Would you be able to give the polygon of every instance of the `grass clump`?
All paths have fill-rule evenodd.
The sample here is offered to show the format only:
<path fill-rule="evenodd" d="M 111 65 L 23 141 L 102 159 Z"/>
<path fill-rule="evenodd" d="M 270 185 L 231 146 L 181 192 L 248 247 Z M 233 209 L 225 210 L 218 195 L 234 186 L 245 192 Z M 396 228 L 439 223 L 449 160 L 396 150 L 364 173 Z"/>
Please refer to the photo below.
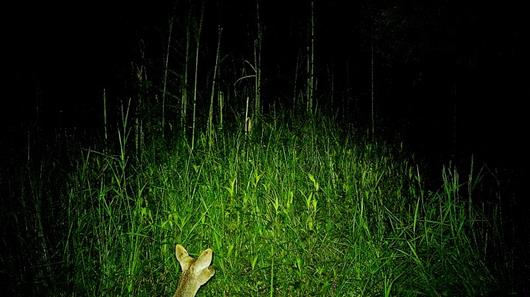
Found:
<path fill-rule="evenodd" d="M 449 168 L 443 171 L 443 188 L 437 192 L 425 191 L 418 168 L 400 157 L 400 152 L 382 144 L 366 142 L 356 135 L 346 135 L 327 119 L 281 124 L 275 121 L 265 121 L 253 134 L 218 132 L 213 144 L 201 135 L 193 149 L 185 140 L 176 141 L 169 149 L 152 150 L 156 156 L 129 157 L 123 149 L 115 155 L 88 151 L 69 181 L 68 218 L 69 229 L 64 253 L 65 261 L 71 272 L 68 281 L 73 292 L 85 295 L 171 296 L 176 287 L 180 271 L 174 253 L 175 244 L 182 242 L 194 257 L 207 246 L 213 248 L 216 276 L 198 292 L 202 296 L 472 296 L 485 295 L 489 289 L 484 283 L 492 282 L 476 240 L 481 237 L 479 213 L 471 206 L 473 176 L 463 184 L 455 170 Z"/>

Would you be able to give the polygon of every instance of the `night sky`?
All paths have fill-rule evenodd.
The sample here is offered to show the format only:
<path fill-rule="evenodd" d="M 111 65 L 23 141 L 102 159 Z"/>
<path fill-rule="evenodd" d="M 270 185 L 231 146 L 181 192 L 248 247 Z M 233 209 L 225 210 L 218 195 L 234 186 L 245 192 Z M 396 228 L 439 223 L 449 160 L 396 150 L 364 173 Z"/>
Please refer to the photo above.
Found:
<path fill-rule="evenodd" d="M 321 75 L 327 67 L 334 67 L 338 94 L 352 107 L 355 100 L 362 109 L 370 105 L 371 36 L 375 51 L 374 82 L 377 119 L 381 136 L 403 141 L 407 147 L 437 168 L 450 160 L 468 167 L 471 154 L 479 162 L 498 172 L 512 194 L 508 194 L 520 218 L 528 218 L 529 205 L 525 185 L 528 162 L 528 117 L 530 49 L 526 44 L 529 38 L 527 11 L 520 5 L 508 2 L 486 4 L 481 1 L 316 1 L 317 41 L 317 67 Z M 25 131 L 37 125 L 43 133 L 63 128 L 78 127 L 89 131 L 101 127 L 101 101 L 103 89 L 115 100 L 126 97 L 131 61 L 139 61 L 139 46 L 143 44 L 149 61 L 155 63 L 163 57 L 169 18 L 176 15 L 176 31 L 183 26 L 180 18 L 185 14 L 174 1 L 98 1 L 18 3 L 3 13 L 8 15 L 1 47 L 8 50 L 3 57 L 3 71 L 7 79 L 0 106 L 1 125 L 4 130 L 1 140 L 2 163 L 13 165 L 13 154 L 24 147 Z M 262 3 L 264 93 L 279 94 L 292 77 L 298 52 L 303 48 L 309 10 L 307 1 L 267 0 Z M 250 32 L 255 24 L 255 1 L 207 1 L 204 28 L 204 51 L 212 57 L 215 51 L 217 26 L 223 26 L 223 50 L 228 56 L 250 58 L 248 48 L 252 41 Z M 366 121 L 366 110 L 352 112 L 348 109 L 345 122 Z M 340 104 L 329 109 L 340 109 Z"/>

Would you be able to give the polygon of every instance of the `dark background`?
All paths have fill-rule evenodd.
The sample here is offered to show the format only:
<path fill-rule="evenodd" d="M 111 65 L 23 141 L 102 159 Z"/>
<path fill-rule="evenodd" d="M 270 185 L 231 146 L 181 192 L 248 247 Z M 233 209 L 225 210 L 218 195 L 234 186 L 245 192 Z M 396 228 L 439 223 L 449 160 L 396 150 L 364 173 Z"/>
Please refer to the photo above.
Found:
<path fill-rule="evenodd" d="M 398 126 L 405 142 L 425 142 L 441 149 L 481 155 L 500 166 L 519 167 L 526 154 L 524 136 L 525 104 L 529 94 L 527 68 L 529 64 L 527 40 L 528 35 L 523 6 L 508 2 L 501 5 L 490 4 L 456 3 L 449 1 L 387 1 L 357 2 L 347 6 L 340 1 L 317 1 L 317 68 L 334 67 L 337 84 L 344 89 L 350 88 L 344 100 L 368 101 L 370 96 L 370 37 L 373 41 L 375 54 L 374 83 L 377 112 L 382 127 L 391 128 Z M 116 96 L 122 95 L 125 82 L 130 76 L 130 62 L 137 59 L 140 39 L 153 57 L 163 55 L 169 16 L 184 14 L 174 10 L 174 1 L 144 2 L 112 1 L 87 1 L 82 2 L 20 3 L 6 11 L 4 71 L 8 78 L 2 104 L 2 117 L 11 129 L 23 122 L 32 122 L 38 112 L 40 125 L 65 126 L 93 125 L 93 119 L 101 114 L 101 96 L 104 88 Z M 309 7 L 302 1 L 275 1 L 263 1 L 261 18 L 264 25 L 263 58 L 264 80 L 291 79 L 297 53 L 304 47 Z M 249 32 L 255 24 L 255 4 L 251 0 L 222 3 L 207 0 L 204 33 L 215 37 L 217 25 L 223 26 L 224 51 L 230 54 L 248 46 L 253 37 Z M 204 40 L 204 47 L 213 51 L 216 44 L 209 44 Z M 348 78 L 344 70 L 344 64 L 350 65 Z"/>
<path fill-rule="evenodd" d="M 472 156 L 477 167 L 484 166 L 495 176 L 486 182 L 502 184 L 499 189 L 508 222 L 507 227 L 513 234 L 510 240 L 519 260 L 522 273 L 527 269 L 530 205 L 524 183 L 527 179 L 528 147 L 529 54 L 527 13 L 522 4 L 508 1 L 489 3 L 485 1 L 316 1 L 316 63 L 322 91 L 326 90 L 324 76 L 327 66 L 335 71 L 337 99 L 333 106 L 326 105 L 326 100 L 320 98 L 320 107 L 338 115 L 342 123 L 369 126 L 371 59 L 373 52 L 377 134 L 392 141 L 402 141 L 408 150 L 430 166 L 431 174 L 439 177 L 442 165 L 450 161 L 468 171 Z M 33 148 L 38 151 L 58 130 L 75 128 L 84 133 L 99 134 L 102 123 L 102 94 L 104 88 L 113 102 L 126 98 L 131 74 L 131 61 L 138 61 L 142 46 L 148 61 L 156 65 L 163 58 L 169 18 L 176 15 L 176 27 L 183 26 L 178 16 L 186 15 L 174 1 L 82 1 L 56 2 L 42 1 L 38 3 L 22 2 L 6 8 L 2 35 L 4 84 L 0 106 L 1 113 L 0 153 L 2 169 L 19 166 L 27 143 L 27 131 L 38 127 L 40 141 Z M 262 1 L 264 94 L 274 96 L 285 93 L 294 71 L 297 55 L 305 46 L 309 6 L 307 1 L 268 1 Z M 214 56 L 217 25 L 223 26 L 224 53 L 250 59 L 248 48 L 254 37 L 255 1 L 205 1 L 204 50 Z"/>

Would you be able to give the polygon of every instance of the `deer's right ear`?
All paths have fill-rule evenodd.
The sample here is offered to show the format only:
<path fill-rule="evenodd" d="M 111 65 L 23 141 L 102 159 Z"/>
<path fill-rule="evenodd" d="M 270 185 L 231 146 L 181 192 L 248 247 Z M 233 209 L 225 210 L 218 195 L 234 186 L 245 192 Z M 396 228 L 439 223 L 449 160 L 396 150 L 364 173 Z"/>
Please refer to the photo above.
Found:
<path fill-rule="evenodd" d="M 209 248 L 202 252 L 198 258 L 195 263 L 195 268 L 196 266 L 199 271 L 206 269 L 210 266 L 212 259 L 212 255 L 213 251 Z"/>

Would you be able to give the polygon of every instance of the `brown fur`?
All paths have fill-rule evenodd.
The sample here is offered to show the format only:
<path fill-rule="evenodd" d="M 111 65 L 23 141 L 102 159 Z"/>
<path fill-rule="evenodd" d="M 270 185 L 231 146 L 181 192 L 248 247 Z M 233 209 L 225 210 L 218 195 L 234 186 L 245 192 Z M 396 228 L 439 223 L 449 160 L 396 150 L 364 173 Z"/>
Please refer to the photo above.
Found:
<path fill-rule="evenodd" d="M 176 250 L 176 256 L 180 264 L 182 272 L 178 287 L 175 293 L 174 297 L 191 297 L 195 296 L 200 287 L 206 283 L 215 274 L 215 270 L 210 266 L 212 259 L 213 250 L 209 249 L 204 250 L 196 260 L 191 257 L 183 246 L 177 243 Z"/>

